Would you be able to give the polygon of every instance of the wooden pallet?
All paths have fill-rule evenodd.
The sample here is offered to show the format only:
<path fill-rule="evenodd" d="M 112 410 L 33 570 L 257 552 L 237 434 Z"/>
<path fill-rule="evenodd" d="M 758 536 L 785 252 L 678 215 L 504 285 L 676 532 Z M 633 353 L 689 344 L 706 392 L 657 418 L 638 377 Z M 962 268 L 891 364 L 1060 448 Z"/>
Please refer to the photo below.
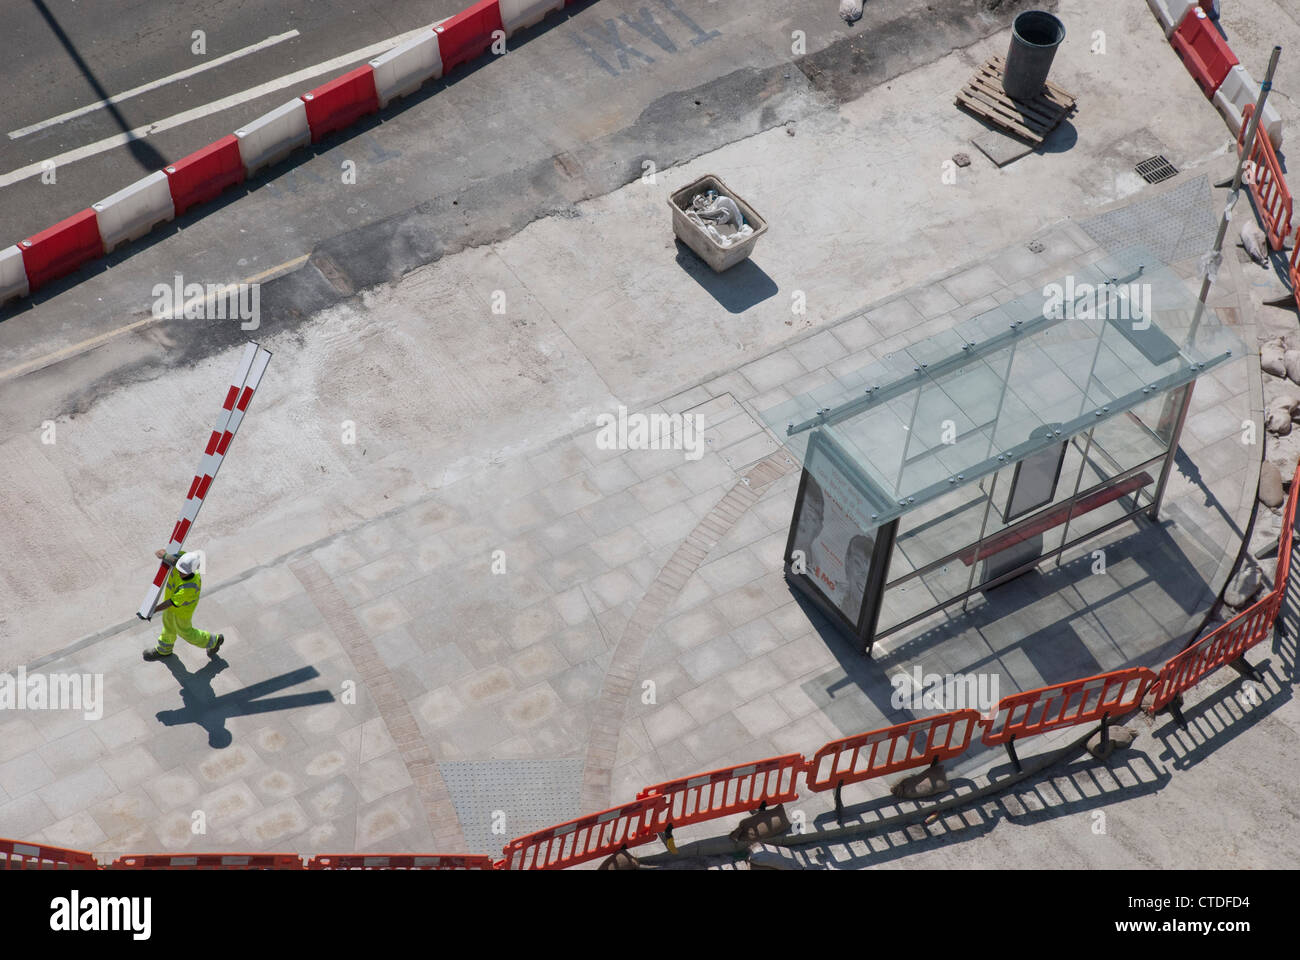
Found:
<path fill-rule="evenodd" d="M 968 110 L 982 119 L 1037 147 L 1043 143 L 1045 138 L 1063 119 L 1075 110 L 1076 101 L 1073 96 L 1051 82 L 1030 100 L 1026 101 L 1012 99 L 1002 87 L 1005 65 L 1004 57 L 992 56 L 979 69 L 956 95 L 955 104 Z"/>

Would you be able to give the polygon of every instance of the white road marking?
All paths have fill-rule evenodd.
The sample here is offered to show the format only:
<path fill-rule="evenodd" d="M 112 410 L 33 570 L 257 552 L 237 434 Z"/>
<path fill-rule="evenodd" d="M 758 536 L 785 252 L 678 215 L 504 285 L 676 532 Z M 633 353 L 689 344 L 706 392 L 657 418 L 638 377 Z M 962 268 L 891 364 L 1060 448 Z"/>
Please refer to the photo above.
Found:
<path fill-rule="evenodd" d="M 80 160 L 146 137 L 231 108 L 287 87 L 292 86 L 347 65 L 376 56 L 407 40 L 430 31 L 431 27 L 426 26 L 368 46 L 210 103 L 93 143 L 29 165 L 0 176 L 0 189 L 38 175 L 51 164 L 57 167 Z"/>
<path fill-rule="evenodd" d="M 32 133 L 121 102 L 143 93 L 151 91 L 176 81 L 181 80 L 299 36 L 299 31 L 295 29 L 285 33 L 271 36 L 257 43 L 187 69 L 136 87 L 110 97 L 8 133 L 9 139 L 17 139 Z"/>

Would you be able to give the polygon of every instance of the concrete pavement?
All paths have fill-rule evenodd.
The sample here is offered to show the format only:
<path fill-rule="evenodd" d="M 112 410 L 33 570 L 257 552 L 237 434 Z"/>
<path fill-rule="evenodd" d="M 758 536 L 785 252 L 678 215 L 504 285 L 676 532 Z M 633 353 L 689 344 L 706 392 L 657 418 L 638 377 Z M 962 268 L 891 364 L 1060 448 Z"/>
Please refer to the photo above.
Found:
<path fill-rule="evenodd" d="M 277 356 L 200 523 L 212 566 L 198 621 L 228 631 L 223 663 L 186 649 L 174 670 L 138 662 L 149 631 L 115 610 L 134 606 L 141 533 L 175 510 L 177 475 L 188 468 L 239 331 L 204 338 L 162 326 L 0 387 L 34 428 L 4 441 L 16 563 L 5 564 L 4 658 L 33 670 L 102 672 L 107 692 L 102 721 L 34 711 L 0 721 L 0 827 L 8 834 L 109 853 L 155 849 L 429 850 L 455 826 L 476 850 L 631 794 L 654 780 L 821 743 L 877 722 L 866 665 L 844 656 L 790 594 L 778 570 L 796 473 L 757 416 L 776 401 L 954 323 L 959 314 L 1058 276 L 1096 242 L 1079 225 L 1109 200 L 1146 197 L 1127 171 L 1150 151 L 1169 152 L 1194 180 L 1219 178 L 1227 136 L 1209 105 L 1152 118 L 1113 90 L 1127 74 L 1191 85 L 1167 48 L 1139 66 L 1065 50 L 1057 81 L 1082 97 L 1071 145 L 998 170 L 976 158 L 966 179 L 941 183 L 942 162 L 980 127 L 946 102 L 977 61 L 1007 42 L 1003 33 L 786 128 L 780 126 L 585 203 L 490 246 L 466 250 L 352 299 L 322 295 L 319 315 L 302 306 L 300 278 L 258 334 Z M 1171 522 L 1159 531 L 1116 530 L 1109 578 L 1079 576 L 1069 562 L 985 621 L 971 616 L 945 639 L 962 665 L 980 641 L 1017 684 L 1034 685 L 1076 663 L 1052 663 L 1052 633 L 1027 647 L 1025 636 L 1063 624 L 1102 667 L 1159 660 L 1214 594 L 1250 503 L 1258 457 L 1242 456 L 1236 435 L 1260 404 L 1244 359 L 1198 386 L 1182 476 L 1170 493 Z M 672 247 L 662 197 L 706 170 L 724 175 L 774 223 L 751 267 L 737 277 L 714 278 Z M 675 452 L 600 450 L 593 418 L 622 404 L 633 410 L 703 413 L 711 442 L 698 462 Z M 1230 276 L 1215 291 L 1248 333 L 1253 317 Z M 504 796 L 500 773 L 531 760 L 532 792 Z M 912 663 L 915 637 L 906 633 L 881 653 L 900 668 Z M 840 186 L 833 204 L 807 192 L 809 169 Z M 60 440 L 43 450 L 34 427 L 55 409 Z M 1154 22 L 1107 7 L 1146 42 Z M 1272 764 L 1293 763 L 1292 740 L 1271 738 Z M 1042 259 L 1016 270 L 1032 236 L 1044 240 Z M 1183 559 L 1186 577 L 1163 577 L 1160 557 Z M 1196 862 L 1194 848 L 1171 846 L 1169 863 Z M 1294 704 L 1283 703 L 1271 717 L 1294 730 Z M 122 438 L 125 424 L 144 422 L 144 441 Z M 807 293 L 808 313 L 792 312 L 795 290 Z M 506 313 L 491 312 L 494 291 L 505 292 Z M 55 558 L 37 548 L 44 541 L 67 545 Z M 342 442 L 344 420 L 356 427 L 357 443 Z M 887 150 L 877 131 L 900 131 Z"/>
<path fill-rule="evenodd" d="M 679 451 L 601 450 L 591 429 L 519 462 L 486 466 L 426 497 L 208 593 L 199 616 L 228 635 L 223 658 L 208 666 L 190 649 L 169 670 L 137 661 L 145 629 L 91 643 L 28 669 L 104 674 L 106 717 L 93 723 L 40 712 L 6 724 L 0 784 L 11 795 L 0 816 L 26 837 L 109 853 L 144 849 L 463 850 L 458 837 L 479 838 L 471 852 L 497 853 L 503 838 L 488 822 L 500 816 L 508 837 L 632 797 L 648 783 L 784 752 L 812 753 L 824 741 L 892 722 L 882 697 L 895 670 L 996 670 L 1018 689 L 1168 656 L 1219 590 L 1232 556 L 1205 543 L 1231 543 L 1250 515 L 1252 461 L 1217 453 L 1220 410 L 1255 418 L 1244 359 L 1207 378 L 1189 422 L 1188 470 L 1170 493 L 1169 522 L 1151 530 L 1121 528 L 1099 542 L 1112 557 L 1105 576 L 1094 576 L 1088 553 L 1046 576 L 1026 578 L 963 616 L 941 616 L 883 644 L 871 663 L 863 660 L 795 599 L 779 571 L 797 471 L 755 417 L 773 397 L 830 375 L 876 357 L 879 347 L 849 351 L 883 303 L 655 405 L 658 411 L 693 411 L 705 417 L 707 454 L 692 462 Z M 532 796 L 478 798 L 500 766 L 521 760 L 570 807 L 556 810 Z M 1095 252 L 1085 232 L 1069 224 L 1043 234 L 1042 276 Z M 1070 659 L 1060 641 L 1069 634 L 1084 642 L 1087 662 Z M 954 290 L 971 271 L 963 269 L 932 289 Z M 207 833 L 190 832 L 195 810 L 204 812 Z M 808 816 L 824 815 L 824 798 L 809 798 Z M 990 762 L 974 752 L 959 773 Z M 1023 277 L 1003 275 L 1005 296 Z M 413 721 L 419 738 L 399 736 Z"/>

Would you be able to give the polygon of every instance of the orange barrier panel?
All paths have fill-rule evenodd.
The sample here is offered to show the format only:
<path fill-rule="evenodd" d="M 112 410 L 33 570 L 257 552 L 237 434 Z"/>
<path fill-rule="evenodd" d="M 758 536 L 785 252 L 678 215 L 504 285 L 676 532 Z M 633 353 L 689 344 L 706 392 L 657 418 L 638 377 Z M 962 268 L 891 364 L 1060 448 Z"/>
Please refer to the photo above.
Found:
<path fill-rule="evenodd" d="M 92 853 L 0 838 L 0 870 L 100 870 L 100 865 Z"/>
<path fill-rule="evenodd" d="M 1157 678 L 1147 667 L 1135 667 L 1011 695 L 1000 700 L 993 720 L 988 723 L 981 739 L 985 745 L 992 746 L 1066 726 L 1095 722 L 1108 714 L 1115 719 L 1139 707 L 1144 695 Z"/>
<path fill-rule="evenodd" d="M 968 746 L 981 716 L 977 710 L 967 709 L 924 718 L 827 743 L 817 751 L 807 765 L 806 786 L 815 791 L 822 791 L 924 765 L 961 754 Z"/>
<path fill-rule="evenodd" d="M 502 868 L 513 870 L 561 869 L 583 862 L 611 855 L 624 847 L 631 847 L 651 841 L 656 838 L 655 821 L 669 803 L 662 795 L 635 800 L 631 803 L 579 818 L 511 841 L 503 850 L 505 857 Z"/>
<path fill-rule="evenodd" d="M 1291 230 L 1293 199 L 1270 139 L 1261 125 L 1257 130 L 1248 161 L 1248 176 L 1243 172 L 1243 180 L 1247 183 L 1264 223 L 1271 249 L 1281 250 Z M 1243 111 L 1243 122 L 1238 137 L 1239 156 L 1245 147 L 1244 140 L 1255 104 L 1247 104 Z"/>
<path fill-rule="evenodd" d="M 1151 710 L 1160 710 L 1179 694 L 1197 684 L 1207 675 L 1219 667 L 1237 659 L 1249 648 L 1270 635 L 1279 608 L 1282 592 L 1274 590 L 1257 601 L 1250 607 L 1168 661 L 1160 672 L 1155 689 L 1156 693 Z"/>
<path fill-rule="evenodd" d="M 360 870 L 383 869 L 410 870 L 454 870 L 495 869 L 492 857 L 475 855 L 369 854 L 335 854 L 331 855 L 318 855 L 310 859 L 306 865 L 307 870 Z"/>
<path fill-rule="evenodd" d="M 801 754 L 790 754 L 667 782 L 645 788 L 637 796 L 637 800 L 661 795 L 668 803 L 657 815 L 656 825 L 659 830 L 669 825 L 675 828 L 737 813 L 752 812 L 763 804 L 779 804 L 797 799 L 797 780 L 806 763 Z"/>
<path fill-rule="evenodd" d="M 108 869 L 178 869 L 203 870 L 303 869 L 303 862 L 297 854 L 250 853 L 212 853 L 208 854 L 163 854 L 122 856 L 113 861 Z"/>

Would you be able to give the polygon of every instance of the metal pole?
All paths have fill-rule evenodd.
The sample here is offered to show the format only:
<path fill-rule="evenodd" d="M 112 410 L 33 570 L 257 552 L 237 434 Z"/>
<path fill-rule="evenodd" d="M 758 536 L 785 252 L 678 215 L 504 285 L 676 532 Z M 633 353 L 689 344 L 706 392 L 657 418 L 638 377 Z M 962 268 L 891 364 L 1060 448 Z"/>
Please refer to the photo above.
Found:
<path fill-rule="evenodd" d="M 1005 743 L 1005 748 L 1008 755 L 1014 766 L 1017 773 L 1024 772 L 1014 748 L 1014 736 L 1008 739 Z"/>
<path fill-rule="evenodd" d="M 1185 730 L 1188 729 L 1188 725 L 1181 711 L 1182 697 L 1179 693 L 1168 703 L 1168 709 L 1180 727 Z"/>
<path fill-rule="evenodd" d="M 1086 444 L 1082 453 L 1080 467 L 1076 477 L 1076 483 L 1072 493 L 1069 507 L 1063 529 L 1060 550 L 1056 556 L 1056 568 L 1059 569 L 1065 546 L 1068 541 L 1068 532 L 1079 490 L 1083 473 L 1086 468 L 1095 430 L 1095 427 L 1088 431 Z"/>
<path fill-rule="evenodd" d="M 1217 272 L 1216 262 L 1220 259 L 1222 246 L 1226 235 L 1230 208 L 1237 203 L 1244 165 L 1253 150 L 1257 130 L 1270 89 L 1281 50 L 1281 46 L 1274 46 L 1267 70 L 1254 111 L 1250 119 L 1223 216 L 1220 222 L 1209 265 L 1204 276 L 1196 308 L 1185 346 L 1192 346 L 1205 306 L 1211 284 L 1211 272 Z"/>
<path fill-rule="evenodd" d="M 926 384 L 924 379 L 917 387 L 914 404 L 909 423 L 906 429 L 907 435 L 895 486 L 895 494 L 901 490 L 903 476 L 907 463 L 907 455 L 910 448 L 910 441 L 915 427 L 920 398 Z M 924 374 L 918 363 L 917 372 Z"/>
<path fill-rule="evenodd" d="M 1184 389 L 1184 398 L 1179 410 L 1171 435 L 1170 443 L 1148 514 L 1148 518 L 1154 522 L 1158 522 L 1160 509 L 1169 477 L 1172 471 L 1180 437 L 1190 405 L 1193 390 L 1196 382 L 1191 380 Z"/>
<path fill-rule="evenodd" d="M 967 589 L 967 598 L 963 602 L 963 610 L 966 610 L 975 575 L 980 559 L 980 549 L 984 541 L 987 522 L 992 505 L 998 477 L 1001 473 L 1000 469 L 993 477 L 987 497 L 985 511 L 982 519 L 979 536 L 976 542 Z"/>

